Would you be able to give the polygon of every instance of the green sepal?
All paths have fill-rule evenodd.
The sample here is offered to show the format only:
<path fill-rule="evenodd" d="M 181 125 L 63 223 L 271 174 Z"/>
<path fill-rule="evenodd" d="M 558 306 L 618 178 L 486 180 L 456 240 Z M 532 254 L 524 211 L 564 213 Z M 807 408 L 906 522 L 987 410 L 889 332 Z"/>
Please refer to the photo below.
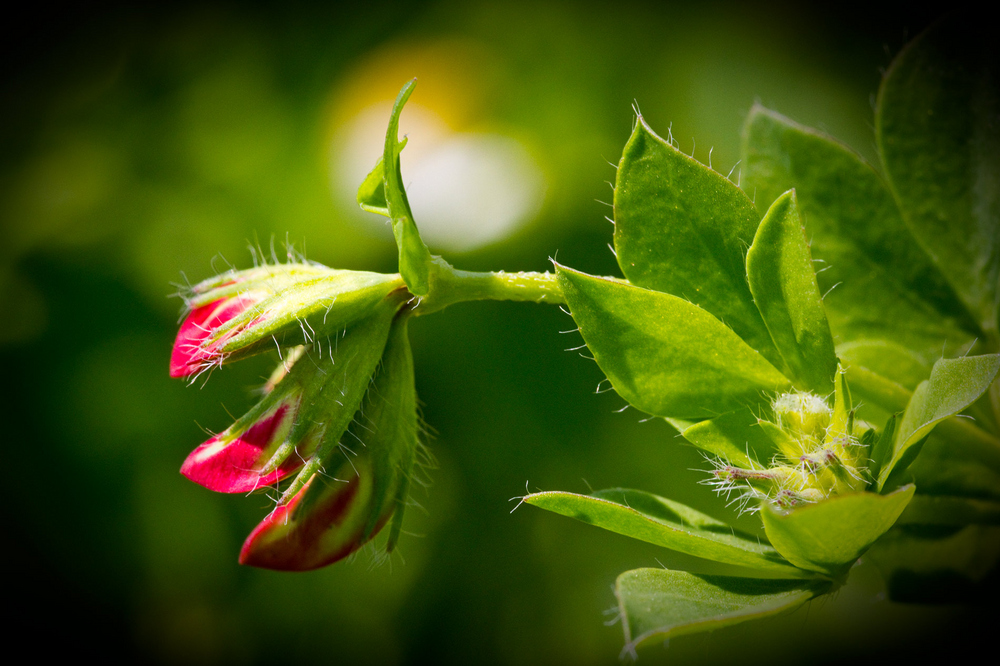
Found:
<path fill-rule="evenodd" d="M 764 573 L 796 577 L 810 575 L 785 562 L 770 546 L 760 543 L 757 539 L 737 533 L 733 527 L 680 503 L 642 491 L 616 488 L 585 495 L 557 491 L 534 493 L 523 498 L 526 503 L 623 535 L 701 558 L 738 566 Z"/>
<path fill-rule="evenodd" d="M 221 299 L 230 298 L 248 292 L 264 291 L 269 294 L 277 294 L 289 286 L 319 278 L 335 276 L 345 272 L 317 264 L 302 262 L 266 264 L 250 269 L 239 270 L 233 269 L 207 279 L 191 287 L 185 299 L 185 304 L 188 309 L 194 309 Z"/>
<path fill-rule="evenodd" d="M 746 273 L 751 293 L 772 338 L 798 388 L 820 394 L 830 393 L 838 362 L 830 329 L 823 306 L 794 190 L 790 190 L 774 201 L 760 223 L 746 257 Z"/>
<path fill-rule="evenodd" d="M 695 574 L 674 570 L 646 568 L 624 572 L 618 577 L 615 588 L 626 641 L 623 654 L 631 654 L 641 644 L 665 640 L 678 636 L 717 629 L 753 619 L 758 619 L 793 609 L 817 596 L 832 591 L 833 583 L 823 580 L 797 580 L 763 579 Z"/>
<path fill-rule="evenodd" d="M 356 418 L 357 441 L 371 459 L 374 479 L 371 515 L 364 533 L 365 538 L 380 527 L 388 515 L 395 511 L 394 525 L 402 519 L 418 441 L 418 425 L 413 364 L 407 329 L 407 318 L 405 314 L 393 322 L 381 362 L 366 396 L 365 402 Z M 397 528 L 390 531 L 390 539 L 386 547 L 391 552 L 399 532 Z"/>
<path fill-rule="evenodd" d="M 393 298 L 391 294 L 403 286 L 400 275 L 341 270 L 319 277 L 312 277 L 292 283 L 281 283 L 281 287 L 267 286 L 269 295 L 218 328 L 213 340 L 221 340 L 219 351 L 227 355 L 235 354 L 242 357 L 278 346 L 283 347 L 313 343 L 323 345 L 326 338 L 337 335 L 346 327 L 380 309 L 396 310 L 400 298 Z"/>
<path fill-rule="evenodd" d="M 780 367 L 781 358 L 755 305 L 747 283 L 744 253 L 752 240 L 760 218 L 753 204 L 743 191 L 725 177 L 684 154 L 655 134 L 640 115 L 625 148 L 617 172 L 614 200 L 615 233 L 614 241 L 618 262 L 626 279 L 638 286 L 675 295 L 696 304 L 722 321 L 772 363 Z"/>
<path fill-rule="evenodd" d="M 416 84 L 415 78 L 403 86 L 394 104 L 387 129 L 383 156 L 384 196 L 399 254 L 399 271 L 410 292 L 417 296 L 424 296 L 430 291 L 430 280 L 431 254 L 421 238 L 413 217 L 403 185 L 399 157 L 401 143 L 398 139 L 398 125 L 400 115 Z"/>
<path fill-rule="evenodd" d="M 915 487 L 909 484 L 888 495 L 882 495 L 866 492 L 835 496 L 814 504 L 807 504 L 785 512 L 778 511 L 768 501 L 762 504 L 761 515 L 768 539 L 778 552 L 790 562 L 798 567 L 836 577 L 844 574 L 863 553 L 883 534 L 892 527 L 914 494 Z"/>
<path fill-rule="evenodd" d="M 595 359 L 620 395 L 638 409 L 659 416 L 699 419 L 768 404 L 767 394 L 790 388 L 789 380 L 729 328 L 705 310 L 679 297 L 634 286 L 619 280 L 594 277 L 556 264 L 558 281 L 571 313 Z"/>
<path fill-rule="evenodd" d="M 919 452 L 922 444 L 938 423 L 961 412 L 978 399 L 989 387 L 1000 371 L 1000 353 L 979 356 L 940 360 L 934 364 L 929 379 L 921 383 L 913 393 L 902 417 L 894 441 L 892 459 L 880 470 L 877 489 L 892 488 L 894 479 L 898 480 Z"/>
<path fill-rule="evenodd" d="M 294 437 L 298 429 L 311 430 L 322 424 L 323 435 L 315 454 L 302 469 L 290 487 L 283 493 L 283 502 L 288 500 L 319 470 L 333 471 L 342 468 L 341 460 L 351 461 L 349 457 L 356 440 L 343 442 L 345 449 L 340 448 L 341 441 L 362 404 L 385 348 L 391 325 L 396 313 L 395 309 L 384 309 L 347 329 L 332 351 L 334 362 L 326 370 L 321 387 L 311 394 L 311 399 L 302 403 L 299 417 L 292 431 Z M 325 482 L 313 485 L 296 507 L 295 512 L 308 511 L 312 501 L 323 493 L 319 488 Z"/>

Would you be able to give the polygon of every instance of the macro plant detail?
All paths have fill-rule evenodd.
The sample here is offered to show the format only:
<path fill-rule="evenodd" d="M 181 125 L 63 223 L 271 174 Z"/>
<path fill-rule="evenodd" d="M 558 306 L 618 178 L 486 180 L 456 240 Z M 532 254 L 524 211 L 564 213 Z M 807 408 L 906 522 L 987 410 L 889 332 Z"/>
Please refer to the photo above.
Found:
<path fill-rule="evenodd" d="M 727 502 L 760 517 L 761 534 L 750 534 L 669 498 L 639 490 L 615 488 L 584 495 L 557 491 L 527 494 L 523 502 L 714 563 L 725 575 L 641 568 L 619 575 L 616 591 L 628 654 L 644 643 L 725 626 L 791 609 L 843 586 L 859 556 L 870 556 L 885 575 L 892 598 L 909 601 L 941 600 L 941 580 L 970 595 L 989 569 L 969 567 L 970 558 L 996 565 L 1000 544 L 989 536 L 1000 519 L 1000 130 L 995 46 L 971 54 L 956 20 L 942 21 L 903 50 L 884 77 L 876 108 L 877 170 L 837 141 L 757 105 L 745 122 L 740 185 L 682 153 L 639 117 L 616 170 L 614 251 L 624 278 L 593 276 L 554 262 L 554 273 L 473 273 L 455 269 L 423 244 L 403 187 L 398 120 L 415 82 L 403 86 L 390 117 L 383 154 L 357 193 L 362 209 L 389 218 L 398 250 L 399 274 L 342 271 L 299 260 L 226 273 L 191 288 L 170 364 L 171 376 L 192 378 L 232 361 L 277 347 L 281 360 L 252 410 L 192 452 L 180 471 L 208 489 L 228 493 L 280 488 L 276 507 L 247 538 L 239 559 L 244 564 L 284 570 L 313 569 L 349 556 L 391 523 L 386 552 L 396 545 L 414 472 L 430 456 L 422 446 L 407 325 L 410 319 L 468 300 L 517 300 L 566 305 L 595 361 L 620 396 L 637 410 L 665 420 L 706 457 L 705 481 Z"/>

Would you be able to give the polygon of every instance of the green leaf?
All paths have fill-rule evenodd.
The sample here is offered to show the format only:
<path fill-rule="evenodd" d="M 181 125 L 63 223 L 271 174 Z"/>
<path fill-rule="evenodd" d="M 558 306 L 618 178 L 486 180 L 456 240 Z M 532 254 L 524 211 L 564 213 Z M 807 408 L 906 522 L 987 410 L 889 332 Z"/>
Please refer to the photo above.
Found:
<path fill-rule="evenodd" d="M 831 583 L 823 581 L 779 580 L 690 574 L 686 572 L 646 568 L 621 573 L 616 582 L 616 591 L 626 642 L 623 653 L 633 653 L 636 647 L 645 643 L 664 640 L 677 636 L 716 629 L 790 610 L 831 589 Z"/>
<path fill-rule="evenodd" d="M 785 562 L 771 547 L 760 543 L 757 539 L 739 534 L 729 525 L 714 519 L 685 505 L 642 491 L 617 488 L 599 491 L 588 496 L 564 492 L 544 492 L 527 495 L 523 501 L 536 506 L 617 533 L 694 556 L 765 572 L 797 577 L 808 575 Z"/>
<path fill-rule="evenodd" d="M 842 339 L 891 339 L 932 359 L 940 356 L 944 340 L 948 342 L 947 354 L 955 354 L 978 334 L 978 326 L 961 305 L 948 282 L 915 241 L 903 220 L 890 190 L 875 170 L 847 147 L 817 131 L 799 125 L 776 113 L 757 105 L 750 112 L 744 128 L 742 152 L 743 181 L 747 190 L 755 193 L 757 203 L 762 209 L 791 188 L 795 189 L 818 270 L 817 279 L 832 330 Z"/>
<path fill-rule="evenodd" d="M 1000 49 L 991 23 L 957 12 L 916 38 L 897 56 L 882 82 L 876 110 L 876 136 L 886 174 L 909 228 L 994 344 L 998 344 L 998 311 L 1000 283 L 1000 123 L 996 122 L 1000 112 Z"/>
<path fill-rule="evenodd" d="M 869 370 L 911 391 L 915 389 L 918 384 L 929 376 L 932 364 L 925 361 L 923 357 L 903 346 L 890 341 L 880 340 L 858 339 L 838 345 L 836 351 L 844 367 L 859 366 Z"/>
<path fill-rule="evenodd" d="M 398 124 L 400 115 L 415 86 L 415 78 L 402 87 L 393 107 L 387 131 L 383 156 L 383 169 L 385 178 L 384 195 L 399 254 L 399 271 L 411 293 L 418 296 L 426 295 L 429 291 L 431 256 L 428 249 L 421 239 L 412 214 L 402 181 L 399 156 L 402 146 L 398 138 Z"/>
<path fill-rule="evenodd" d="M 618 168 L 614 198 L 615 233 L 614 240 L 618 262 L 626 278 L 635 285 L 676 295 L 698 305 L 722 321 L 771 362 L 780 366 L 781 359 L 754 303 L 746 279 L 744 253 L 752 241 L 759 219 L 753 204 L 738 187 L 721 175 L 683 154 L 654 133 L 640 116 L 625 149 Z"/>
<path fill-rule="evenodd" d="M 903 603 L 962 603 L 995 604 L 995 586 L 982 584 L 995 567 L 1000 551 L 1000 528 L 981 525 L 969 525 L 962 528 L 933 525 L 900 525 L 890 531 L 872 547 L 866 557 L 879 568 L 886 582 L 890 598 Z"/>
<path fill-rule="evenodd" d="M 919 452 L 921 444 L 938 423 L 960 412 L 977 400 L 988 388 L 1000 370 L 1000 354 L 992 354 L 954 359 L 941 359 L 934 365 L 929 379 L 919 385 L 912 395 L 902 418 L 895 438 L 892 460 L 880 471 L 878 489 L 891 488 L 890 477 L 895 474 L 897 481 Z"/>
<path fill-rule="evenodd" d="M 746 272 L 750 290 L 773 340 L 799 388 L 818 393 L 830 393 L 838 363 L 830 330 L 823 307 L 810 252 L 804 233 L 794 190 L 790 190 L 775 200 L 761 222 L 746 258 Z"/>
<path fill-rule="evenodd" d="M 597 362 L 619 394 L 636 408 L 655 415 L 683 418 L 704 418 L 766 403 L 766 393 L 790 388 L 790 382 L 764 358 L 708 312 L 676 296 L 640 288 L 614 279 L 594 277 L 557 265 L 557 278 L 573 317 Z"/>
<path fill-rule="evenodd" d="M 357 195 L 357 201 L 362 210 L 391 218 L 385 195 L 385 181 L 384 158 L 380 156 L 375 166 L 362 183 L 359 188 Z M 409 140 L 405 136 L 397 145 L 396 149 L 397 157 Z"/>
<path fill-rule="evenodd" d="M 763 461 L 770 461 L 778 451 L 773 440 L 761 426 L 767 422 L 761 422 L 754 413 L 747 409 L 743 409 L 691 425 L 677 419 L 667 419 L 681 434 L 691 444 L 724 460 L 731 464 L 746 468 L 755 468 Z"/>
<path fill-rule="evenodd" d="M 913 496 L 915 486 L 908 485 L 886 496 L 867 492 L 836 496 L 817 503 L 802 506 L 785 513 L 780 512 L 767 503 L 760 510 L 768 540 L 788 561 L 801 568 L 837 576 L 843 573 L 883 534 L 890 529 Z"/>

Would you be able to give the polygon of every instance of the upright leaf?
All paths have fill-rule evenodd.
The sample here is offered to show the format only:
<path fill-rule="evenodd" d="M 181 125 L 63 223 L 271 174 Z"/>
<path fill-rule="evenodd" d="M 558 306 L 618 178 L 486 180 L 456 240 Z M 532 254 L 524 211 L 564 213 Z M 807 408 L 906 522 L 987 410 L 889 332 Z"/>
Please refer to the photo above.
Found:
<path fill-rule="evenodd" d="M 767 504 L 760 510 L 768 540 L 783 556 L 798 567 L 835 576 L 841 575 L 883 534 L 890 529 L 912 498 L 915 488 L 908 485 L 886 496 L 866 492 L 836 496 L 814 504 L 803 505 L 784 514 Z"/>
<path fill-rule="evenodd" d="M 398 138 L 398 129 L 399 117 L 415 86 L 415 78 L 402 87 L 393 107 L 387 131 L 383 156 L 384 194 L 399 254 L 399 271 L 411 293 L 419 296 L 426 295 L 429 291 L 431 256 L 428 249 L 421 239 L 412 214 L 402 181 L 399 156 L 402 145 Z"/>
<path fill-rule="evenodd" d="M 619 265 L 630 282 L 639 286 L 676 295 L 698 305 L 724 322 L 770 361 L 780 366 L 781 359 L 755 306 L 746 280 L 744 253 L 752 241 L 759 218 L 752 203 L 738 187 L 724 177 L 683 154 L 654 133 L 640 116 L 618 167 L 614 200 L 615 231 L 614 240 Z"/>
<path fill-rule="evenodd" d="M 895 473 L 897 480 L 920 451 L 920 445 L 938 423 L 962 411 L 978 399 L 987 389 L 1000 371 L 1000 354 L 986 355 L 953 359 L 941 359 L 934 365 L 929 380 L 921 383 L 914 392 L 899 424 L 894 443 L 892 460 L 880 471 L 878 489 L 891 488 L 890 477 Z"/>
<path fill-rule="evenodd" d="M 876 113 L 876 134 L 884 168 L 908 226 L 994 344 L 1000 344 L 998 313 L 1000 294 L 1000 121 L 1000 47 L 992 23 L 958 11 L 913 40 L 894 60 L 880 88 Z"/>
<path fill-rule="evenodd" d="M 714 519 L 687 506 L 646 492 L 627 489 L 607 489 L 588 496 L 564 492 L 541 492 L 526 496 L 523 501 L 536 506 L 620 534 L 701 558 L 785 576 L 800 577 L 807 574 L 785 562 L 770 546 L 762 544 L 757 539 L 737 533 L 732 526 Z"/>
<path fill-rule="evenodd" d="M 748 192 L 755 192 L 757 205 L 763 209 L 789 189 L 795 187 L 817 269 L 817 279 L 832 330 L 842 339 L 889 339 L 917 350 L 932 360 L 941 354 L 942 341 L 947 340 L 949 353 L 955 353 L 977 335 L 978 326 L 959 302 L 954 290 L 911 235 L 885 182 L 863 159 L 844 145 L 819 132 L 797 124 L 775 112 L 757 105 L 752 109 L 744 127 L 742 154 L 743 181 Z"/>
<path fill-rule="evenodd" d="M 626 639 L 625 653 L 629 653 L 643 643 L 665 640 L 677 636 L 716 629 L 790 610 L 831 589 L 831 583 L 824 581 L 778 580 L 690 574 L 686 572 L 646 568 L 626 572 L 617 577 L 616 594 Z"/>
<path fill-rule="evenodd" d="M 833 378 L 838 366 L 833 340 L 824 310 L 809 249 L 804 233 L 794 190 L 790 190 L 775 200 L 759 225 L 752 245 L 747 253 L 746 268 L 751 293 L 775 344 L 800 389 L 827 394 L 833 387 Z"/>
<path fill-rule="evenodd" d="M 621 396 L 638 409 L 654 415 L 684 418 L 704 418 L 767 403 L 766 393 L 789 388 L 791 382 L 764 358 L 708 312 L 678 297 L 633 286 L 617 280 L 594 277 L 557 265 L 558 280 L 571 312 L 598 364 Z"/>

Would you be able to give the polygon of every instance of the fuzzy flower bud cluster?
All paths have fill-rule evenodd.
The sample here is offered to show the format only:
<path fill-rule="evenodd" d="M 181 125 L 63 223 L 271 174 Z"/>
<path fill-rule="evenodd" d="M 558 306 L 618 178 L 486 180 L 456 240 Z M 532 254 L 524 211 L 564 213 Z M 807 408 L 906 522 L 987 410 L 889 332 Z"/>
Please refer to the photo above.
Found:
<path fill-rule="evenodd" d="M 189 479 L 213 491 L 239 494 L 272 488 L 280 493 L 276 508 L 248 537 L 240 554 L 240 563 L 280 570 L 305 570 L 320 567 L 345 557 L 365 544 L 395 515 L 386 551 L 391 550 L 397 540 L 414 466 L 420 453 L 412 362 L 406 328 L 409 295 L 398 275 L 333 270 L 316 264 L 293 262 L 231 272 L 196 285 L 185 300 L 189 311 L 178 332 L 169 366 L 172 377 L 193 377 L 229 361 L 276 348 L 281 361 L 264 386 L 259 402 L 229 427 L 197 447 L 184 462 L 180 471 Z"/>
<path fill-rule="evenodd" d="M 736 493 L 739 503 L 748 510 L 756 510 L 760 501 L 771 502 L 775 508 L 786 510 L 800 504 L 817 502 L 836 495 L 863 491 L 870 481 L 868 472 L 869 454 L 876 432 L 867 428 L 858 436 L 853 411 L 848 411 L 849 398 L 842 378 L 838 376 L 835 404 L 832 408 L 823 397 L 807 392 L 780 393 L 772 402 L 771 420 L 760 419 L 757 424 L 771 444 L 772 457 L 764 464 L 752 464 L 749 468 L 736 466 L 723 461 L 717 462 L 708 483 L 727 496 Z"/>

